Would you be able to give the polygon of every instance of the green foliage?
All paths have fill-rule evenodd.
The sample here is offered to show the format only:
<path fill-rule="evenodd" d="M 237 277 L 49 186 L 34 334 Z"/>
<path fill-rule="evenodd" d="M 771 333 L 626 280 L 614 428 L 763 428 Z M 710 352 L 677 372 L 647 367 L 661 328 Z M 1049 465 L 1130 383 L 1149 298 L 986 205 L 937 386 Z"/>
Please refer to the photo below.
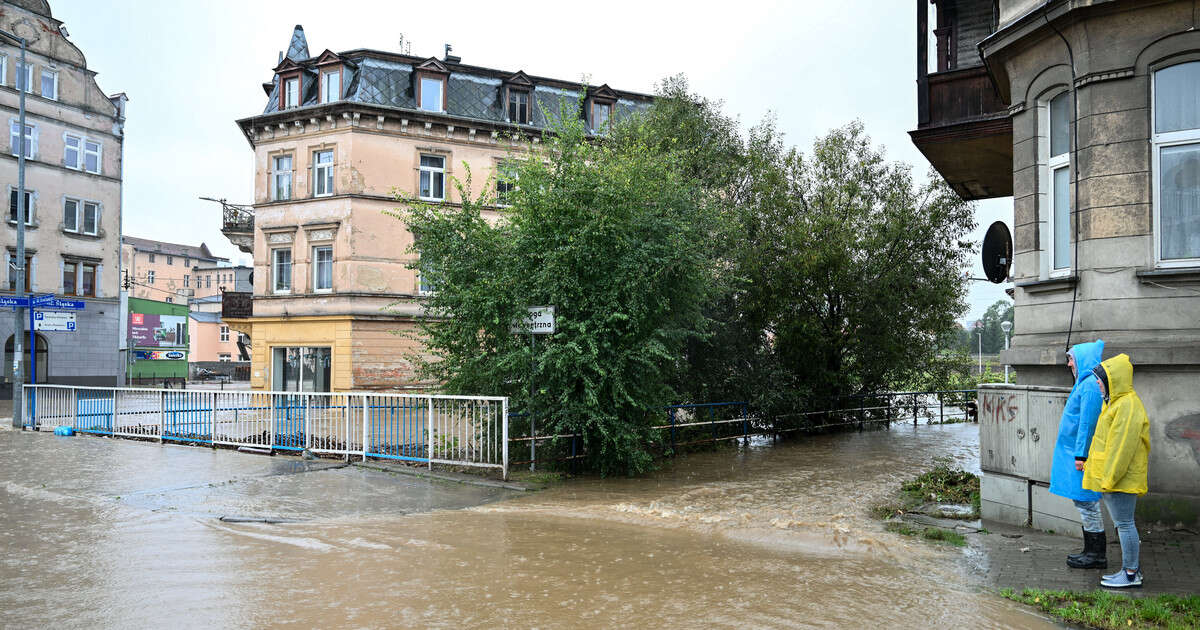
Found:
<path fill-rule="evenodd" d="M 982 340 L 975 328 L 966 329 L 960 325 L 955 328 L 950 335 L 943 337 L 940 341 L 941 347 L 949 349 L 953 348 L 972 355 L 979 353 L 981 341 L 983 354 L 995 355 L 1005 349 L 1005 336 L 1000 323 L 1005 322 L 1014 323 L 1014 311 L 1013 304 L 1010 300 L 1002 299 L 990 305 L 979 321 L 982 325 Z M 1015 328 L 1010 331 L 1010 336 L 1015 333 Z"/>
<path fill-rule="evenodd" d="M 966 504 L 978 507 L 980 492 L 980 480 L 978 476 L 957 468 L 947 459 L 937 459 L 932 469 L 901 485 L 901 493 L 912 502 L 928 502 Z"/>
<path fill-rule="evenodd" d="M 1194 595 L 1186 596 L 1166 595 L 1132 598 L 1126 595 L 1100 590 L 1085 592 L 1034 589 L 1028 588 L 1016 593 L 1013 589 L 1003 589 L 1000 594 L 1006 598 L 1033 606 L 1054 617 L 1072 623 L 1105 630 L 1125 629 L 1129 627 L 1180 630 L 1200 627 L 1200 596 Z"/>
<path fill-rule="evenodd" d="M 421 330 L 433 359 L 420 362 L 423 373 L 454 393 L 498 393 L 512 397 L 511 408 L 538 417 L 538 425 L 561 434 L 582 432 L 592 467 L 604 474 L 634 474 L 650 467 L 650 427 L 676 395 L 671 387 L 685 341 L 701 329 L 702 309 L 713 284 L 710 247 L 718 227 L 689 153 L 647 144 L 643 134 L 621 130 L 612 141 L 590 142 L 579 119 L 564 119 L 540 149 L 510 157 L 509 168 L 519 182 L 501 221 L 488 221 L 495 193 L 472 194 L 470 174 L 455 183 L 462 201 L 461 208 L 406 199 L 401 216 L 418 241 L 421 274 L 438 289 L 425 303 L 428 318 Z M 509 328 L 533 305 L 556 306 L 556 332 L 531 342 L 529 334 L 513 334 Z"/>
<path fill-rule="evenodd" d="M 936 527 L 923 527 L 918 529 L 900 521 L 886 523 L 885 528 L 889 531 L 907 536 L 919 537 L 934 542 L 943 542 L 955 546 L 961 547 L 966 545 L 966 538 L 960 533 Z"/>

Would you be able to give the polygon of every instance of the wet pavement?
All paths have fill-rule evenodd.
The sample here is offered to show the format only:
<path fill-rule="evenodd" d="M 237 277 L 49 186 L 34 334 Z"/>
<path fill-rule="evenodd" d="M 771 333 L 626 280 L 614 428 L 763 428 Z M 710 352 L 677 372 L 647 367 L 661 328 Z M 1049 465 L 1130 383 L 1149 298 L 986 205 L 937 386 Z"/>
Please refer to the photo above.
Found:
<path fill-rule="evenodd" d="M 1028 609 L 991 594 L 986 572 L 970 551 L 932 545 L 885 531 L 868 509 L 890 498 L 900 482 L 926 469 L 933 457 L 950 457 L 966 469 L 977 469 L 978 431 L 975 425 L 945 425 L 813 438 L 681 457 L 654 474 L 638 479 L 579 479 L 534 494 L 442 482 L 353 466 L 82 436 L 70 438 L 0 430 L 0 601 L 6 625 L 82 627 L 267 627 L 282 626 L 413 627 L 803 627 L 1057 628 Z M 228 515 L 294 521 L 274 524 L 221 522 Z"/>

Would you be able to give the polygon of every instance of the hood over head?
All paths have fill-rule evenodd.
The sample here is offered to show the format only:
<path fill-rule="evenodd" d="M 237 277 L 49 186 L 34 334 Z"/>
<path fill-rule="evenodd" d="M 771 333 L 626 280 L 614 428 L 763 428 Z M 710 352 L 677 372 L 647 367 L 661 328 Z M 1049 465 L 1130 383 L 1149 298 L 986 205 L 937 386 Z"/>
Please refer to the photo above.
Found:
<path fill-rule="evenodd" d="M 1074 356 L 1076 364 L 1076 383 L 1092 377 L 1091 371 L 1101 363 L 1102 354 L 1104 346 L 1104 342 L 1101 338 L 1093 342 L 1076 344 L 1067 353 Z"/>
<path fill-rule="evenodd" d="M 1114 399 L 1133 391 L 1132 382 L 1133 367 L 1128 355 L 1123 353 L 1104 361 L 1094 369 L 1094 374 L 1105 383 L 1107 391 L 1106 399 Z"/>

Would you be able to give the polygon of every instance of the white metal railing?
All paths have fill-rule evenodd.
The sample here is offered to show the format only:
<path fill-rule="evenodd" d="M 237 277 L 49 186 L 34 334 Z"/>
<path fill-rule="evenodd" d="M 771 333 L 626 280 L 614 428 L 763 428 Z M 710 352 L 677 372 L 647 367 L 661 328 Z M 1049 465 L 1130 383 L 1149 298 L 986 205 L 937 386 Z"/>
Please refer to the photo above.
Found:
<path fill-rule="evenodd" d="M 418 462 L 500 469 L 506 479 L 508 470 L 508 399 L 504 397 L 372 393 L 368 392 L 314 393 L 85 387 L 57 385 L 24 385 L 25 425 L 41 430 L 66 425 L 80 432 L 136 438 L 288 451 L 296 451 L 391 459 Z"/>

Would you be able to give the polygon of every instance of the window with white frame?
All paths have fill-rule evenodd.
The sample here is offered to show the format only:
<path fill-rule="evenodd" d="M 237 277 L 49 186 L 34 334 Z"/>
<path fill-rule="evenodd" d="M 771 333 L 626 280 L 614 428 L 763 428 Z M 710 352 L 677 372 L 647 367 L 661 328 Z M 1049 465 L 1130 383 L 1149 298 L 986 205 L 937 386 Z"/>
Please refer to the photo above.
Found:
<path fill-rule="evenodd" d="M 183 277 L 184 287 L 186 288 L 190 288 L 190 275 L 186 273 Z"/>
<path fill-rule="evenodd" d="M 41 74 L 40 94 L 44 97 L 55 101 L 58 97 L 58 72 L 48 69 L 42 69 Z"/>
<path fill-rule="evenodd" d="M 1154 73 L 1153 135 L 1154 212 L 1156 263 L 1163 266 L 1200 266 L 1200 60 L 1162 68 Z"/>
<path fill-rule="evenodd" d="M 220 353 L 218 356 L 218 362 L 231 362 L 232 358 L 230 353 Z"/>
<path fill-rule="evenodd" d="M 607 130 L 611 119 L 612 107 L 612 103 L 606 103 L 594 102 L 592 108 L 592 126 L 594 130 L 599 131 Z"/>
<path fill-rule="evenodd" d="M 512 195 L 515 191 L 517 187 L 517 172 L 515 166 L 508 162 L 501 162 L 497 168 L 496 188 L 497 196 L 496 202 L 498 206 L 507 207 L 511 205 Z"/>
<path fill-rule="evenodd" d="M 313 248 L 313 287 L 314 291 L 332 291 L 333 254 L 333 250 L 332 246 L 326 245 L 321 246 L 317 246 Z"/>
<path fill-rule="evenodd" d="M 293 108 L 299 106 L 299 96 L 300 82 L 298 78 L 285 80 L 285 97 L 284 108 Z"/>
<path fill-rule="evenodd" d="M 98 232 L 99 208 L 98 203 L 69 198 L 65 198 L 64 202 L 63 215 L 63 231 L 95 236 Z"/>
<path fill-rule="evenodd" d="M 341 99 L 341 71 L 334 71 L 328 72 L 322 74 L 322 102 L 327 103 L 337 101 Z"/>
<path fill-rule="evenodd" d="M 7 74 L 8 56 L 0 53 L 0 85 L 7 85 Z"/>
<path fill-rule="evenodd" d="M 276 293 L 290 293 L 292 284 L 292 253 L 291 249 L 282 249 L 272 249 L 272 291 Z"/>
<path fill-rule="evenodd" d="M 443 111 L 443 97 L 444 81 L 442 78 L 428 77 L 422 77 L 420 81 L 420 109 L 427 111 L 439 112 Z"/>
<path fill-rule="evenodd" d="M 38 129 L 36 125 L 31 125 L 27 124 L 25 127 L 24 142 L 24 154 L 27 159 L 31 159 L 35 156 L 37 149 Z M 12 155 L 18 155 L 19 147 L 22 146 L 20 135 L 20 126 L 18 121 L 12 120 L 10 123 L 10 147 Z"/>
<path fill-rule="evenodd" d="M 230 331 L 228 326 L 222 325 L 220 328 L 220 342 L 228 342 L 230 339 Z"/>
<path fill-rule="evenodd" d="M 83 169 L 88 172 L 99 174 L 101 167 L 101 160 L 102 146 L 100 142 L 84 138 L 84 145 L 83 157 Z"/>
<path fill-rule="evenodd" d="M 16 64 L 16 75 L 15 88 L 19 90 L 23 89 L 28 93 L 32 93 L 32 88 L 33 68 L 32 64 L 27 64 L 23 65 L 18 61 Z"/>
<path fill-rule="evenodd" d="M 314 196 L 327 196 L 333 194 L 334 175 L 333 174 L 333 150 L 320 150 L 313 153 Z"/>
<path fill-rule="evenodd" d="M 444 176 L 445 172 L 445 157 L 439 156 L 422 154 L 420 158 L 419 197 L 425 200 L 444 200 L 445 196 Z"/>
<path fill-rule="evenodd" d="M 273 158 L 274 165 L 273 172 L 273 199 L 278 201 L 291 199 L 292 193 L 293 165 L 293 160 L 291 155 L 280 155 Z"/>
<path fill-rule="evenodd" d="M 36 196 L 34 192 L 26 189 L 24 197 L 24 215 L 26 225 L 33 225 L 32 217 L 34 214 L 34 203 Z M 9 215 L 9 222 L 16 223 L 18 215 L 18 192 L 15 187 L 11 187 L 10 192 Z"/>
<path fill-rule="evenodd" d="M 152 285 L 155 283 L 155 271 L 150 269 L 147 273 L 147 284 Z"/>
<path fill-rule="evenodd" d="M 1071 213 L 1070 114 L 1070 93 L 1063 92 L 1051 99 L 1047 107 L 1049 146 L 1046 175 L 1048 189 L 1047 199 L 1048 246 L 1047 250 L 1048 268 L 1050 275 L 1067 275 L 1071 267 L 1070 235 Z"/>
<path fill-rule="evenodd" d="M 82 169 L 83 141 L 82 137 L 69 134 L 64 134 L 64 165 L 73 169 Z"/>

